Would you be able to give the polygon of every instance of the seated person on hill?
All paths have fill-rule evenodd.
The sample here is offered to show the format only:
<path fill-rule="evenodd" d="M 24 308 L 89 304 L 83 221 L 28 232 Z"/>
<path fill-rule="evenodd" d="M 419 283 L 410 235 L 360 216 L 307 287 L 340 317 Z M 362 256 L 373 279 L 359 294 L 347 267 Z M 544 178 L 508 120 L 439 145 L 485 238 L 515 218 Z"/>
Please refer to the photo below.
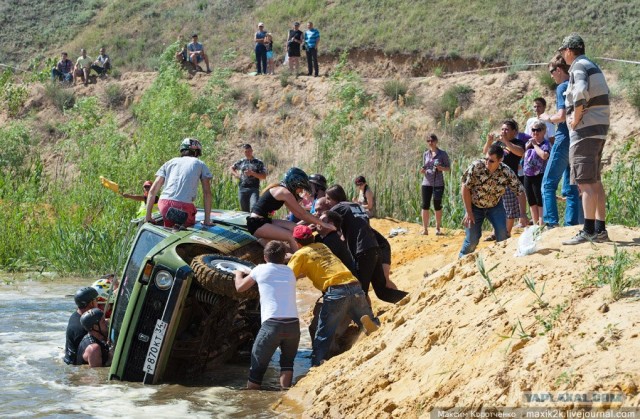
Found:
<path fill-rule="evenodd" d="M 104 46 L 100 50 L 100 54 L 91 66 L 91 70 L 92 69 L 99 75 L 106 75 L 111 69 L 111 62 L 109 56 L 107 55 Z"/>
<path fill-rule="evenodd" d="M 198 42 L 198 35 L 194 33 L 192 36 L 192 41 L 187 46 L 188 59 L 193 65 L 197 70 L 200 62 L 204 60 L 207 68 L 207 73 L 211 73 L 208 57 L 205 52 L 202 44 Z"/>
<path fill-rule="evenodd" d="M 73 80 L 73 73 L 74 65 L 72 61 L 68 59 L 68 55 L 66 52 L 62 52 L 60 61 L 57 64 L 52 70 L 51 74 L 54 81 L 56 78 L 60 81 L 71 83 Z"/>
<path fill-rule="evenodd" d="M 83 80 L 85 87 L 88 83 L 89 75 L 93 61 L 86 53 L 86 49 L 82 48 L 81 51 L 81 56 L 77 59 L 74 70 L 75 81 Z"/>

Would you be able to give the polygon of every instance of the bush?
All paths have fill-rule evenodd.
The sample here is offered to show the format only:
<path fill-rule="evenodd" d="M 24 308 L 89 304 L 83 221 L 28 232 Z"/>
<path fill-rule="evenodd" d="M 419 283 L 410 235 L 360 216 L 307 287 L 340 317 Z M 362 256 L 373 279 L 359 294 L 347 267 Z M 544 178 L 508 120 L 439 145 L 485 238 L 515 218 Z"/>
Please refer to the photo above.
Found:
<path fill-rule="evenodd" d="M 460 107 L 465 108 L 469 106 L 472 100 L 474 90 L 468 86 L 464 85 L 455 85 L 445 91 L 443 95 L 438 102 L 433 111 L 433 115 L 436 120 L 444 119 L 447 112 L 449 113 L 450 117 L 454 116 L 456 108 Z"/>
<path fill-rule="evenodd" d="M 104 89 L 103 94 L 103 100 L 106 106 L 110 108 L 116 108 L 120 106 L 125 102 L 126 96 L 121 86 L 114 83 L 112 83 L 107 85 Z"/>
<path fill-rule="evenodd" d="M 10 116 L 15 117 L 23 107 L 28 97 L 28 91 L 26 87 L 22 85 L 17 85 L 9 81 L 5 83 L 2 89 L 1 95 L 2 103 L 4 103 L 7 109 Z"/>
<path fill-rule="evenodd" d="M 45 85 L 45 96 L 50 102 L 54 106 L 61 111 L 72 108 L 75 103 L 75 96 L 73 91 L 69 89 L 64 88 L 59 82 L 54 81 Z"/>
<path fill-rule="evenodd" d="M 279 74 L 279 79 L 281 87 L 285 87 L 289 85 L 290 83 L 290 81 L 291 73 L 287 70 L 283 71 Z"/>
<path fill-rule="evenodd" d="M 383 86 L 383 91 L 386 96 L 394 101 L 398 101 L 400 96 L 407 98 L 406 97 L 407 93 L 409 89 L 408 85 L 405 81 L 397 80 L 390 80 L 385 82 Z"/>
<path fill-rule="evenodd" d="M 557 86 L 553 78 L 550 74 L 546 66 L 544 70 L 544 71 L 539 72 L 537 77 L 540 84 L 550 91 L 554 92 Z"/>

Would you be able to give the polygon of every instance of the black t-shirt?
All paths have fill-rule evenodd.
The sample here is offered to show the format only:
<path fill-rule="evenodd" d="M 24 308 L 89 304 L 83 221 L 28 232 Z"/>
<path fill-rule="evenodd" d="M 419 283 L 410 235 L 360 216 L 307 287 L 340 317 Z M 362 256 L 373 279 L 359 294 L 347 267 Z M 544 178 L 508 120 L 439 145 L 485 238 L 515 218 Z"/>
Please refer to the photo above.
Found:
<path fill-rule="evenodd" d="M 303 33 L 299 30 L 289 30 L 288 41 L 288 52 L 290 53 L 295 52 L 299 53 L 300 51 L 300 43 L 292 41 L 295 39 L 299 41 L 302 40 Z"/>
<path fill-rule="evenodd" d="M 352 255 L 349 250 L 346 243 L 341 238 L 337 232 L 333 231 L 328 234 L 324 237 L 317 235 L 315 241 L 322 243 L 330 249 L 334 255 L 338 257 L 347 268 L 351 271 L 354 276 L 356 276 L 356 271 L 355 262 Z"/>
<path fill-rule="evenodd" d="M 364 209 L 359 204 L 350 202 L 341 202 L 330 209 L 342 216 L 343 221 L 342 226 L 342 230 L 348 245 L 350 251 L 354 258 L 367 250 L 378 246 L 374 233 L 369 224 L 369 219 Z"/>
<path fill-rule="evenodd" d="M 244 188 L 248 188 L 259 189 L 260 179 L 255 177 L 246 175 L 244 171 L 251 170 L 257 173 L 264 173 L 266 172 L 264 164 L 261 160 L 254 158 L 250 160 L 245 158 L 238 161 L 234 163 L 232 167 L 236 170 L 240 171 L 239 187 Z"/>
<path fill-rule="evenodd" d="M 79 345 L 81 341 L 88 332 L 81 326 L 80 319 L 81 315 L 76 311 L 69 318 L 66 334 L 65 352 L 64 361 L 65 363 L 71 365 L 75 364 Z"/>
<path fill-rule="evenodd" d="M 505 152 L 503 161 L 517 176 L 518 170 L 518 166 L 522 156 L 518 156 L 508 151 L 506 147 L 503 142 L 497 140 L 497 143 L 501 145 Z M 526 141 L 515 138 L 510 142 L 513 144 L 519 146 L 524 149 L 526 145 Z"/>

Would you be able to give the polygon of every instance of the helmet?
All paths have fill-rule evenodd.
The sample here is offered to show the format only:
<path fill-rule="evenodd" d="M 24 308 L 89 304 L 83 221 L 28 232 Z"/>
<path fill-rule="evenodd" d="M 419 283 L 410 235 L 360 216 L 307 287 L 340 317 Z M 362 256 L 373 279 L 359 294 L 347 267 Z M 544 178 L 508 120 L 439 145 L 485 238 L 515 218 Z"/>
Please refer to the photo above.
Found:
<path fill-rule="evenodd" d="M 82 314 L 80 318 L 80 322 L 82 326 L 85 330 L 90 331 L 94 325 L 98 324 L 104 316 L 103 311 L 97 308 L 94 308 Z"/>
<path fill-rule="evenodd" d="M 283 180 L 284 185 L 292 194 L 296 195 L 296 190 L 301 188 L 307 191 L 311 192 L 309 182 L 309 178 L 307 174 L 302 170 L 296 167 L 291 167 L 285 174 Z"/>
<path fill-rule="evenodd" d="M 319 174 L 313 174 L 309 176 L 309 182 L 314 184 L 318 186 L 320 190 L 326 190 L 327 188 L 327 183 L 326 179 L 323 175 Z"/>
<path fill-rule="evenodd" d="M 91 287 L 83 287 L 77 291 L 74 297 L 75 302 L 78 308 L 82 309 L 84 308 L 95 299 L 98 297 L 98 292 L 95 288 Z"/>
<path fill-rule="evenodd" d="M 180 146 L 180 152 L 188 150 L 194 151 L 195 156 L 197 157 L 201 155 L 202 153 L 202 146 L 200 142 L 196 139 L 194 138 L 185 138 L 182 142 Z"/>
<path fill-rule="evenodd" d="M 109 298 L 109 292 L 111 287 L 112 279 L 113 275 L 105 275 L 97 280 L 91 286 L 97 291 L 98 295 L 97 299 L 97 303 L 103 305 L 107 303 Z"/>

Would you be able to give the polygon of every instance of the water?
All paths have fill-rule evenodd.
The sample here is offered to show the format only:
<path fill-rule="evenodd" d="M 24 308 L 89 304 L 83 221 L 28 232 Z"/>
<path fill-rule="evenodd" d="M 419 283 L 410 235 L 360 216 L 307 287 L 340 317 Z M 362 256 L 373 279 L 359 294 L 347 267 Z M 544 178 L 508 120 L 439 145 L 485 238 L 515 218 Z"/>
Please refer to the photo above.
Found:
<path fill-rule="evenodd" d="M 71 295 L 78 287 L 92 284 L 92 278 L 87 280 L 44 282 L 28 281 L 0 284 L 0 417 L 36 417 L 40 418 L 93 417 L 135 417 L 174 418 L 188 415 L 192 418 L 270 418 L 278 415 L 269 408 L 282 394 L 278 391 L 244 391 L 248 374 L 248 365 L 224 365 L 207 372 L 192 382 L 153 386 L 107 381 L 108 368 L 95 368 L 68 366 L 62 361 L 66 326 L 74 305 Z M 310 339 L 305 325 L 294 369 L 294 382 L 309 370 L 310 364 Z M 262 385 L 275 390 L 278 386 L 278 370 L 273 361 Z M 315 300 L 313 293 L 301 293 L 299 297 L 299 311 L 304 314 Z M 278 360 L 277 352 L 273 359 Z"/>

